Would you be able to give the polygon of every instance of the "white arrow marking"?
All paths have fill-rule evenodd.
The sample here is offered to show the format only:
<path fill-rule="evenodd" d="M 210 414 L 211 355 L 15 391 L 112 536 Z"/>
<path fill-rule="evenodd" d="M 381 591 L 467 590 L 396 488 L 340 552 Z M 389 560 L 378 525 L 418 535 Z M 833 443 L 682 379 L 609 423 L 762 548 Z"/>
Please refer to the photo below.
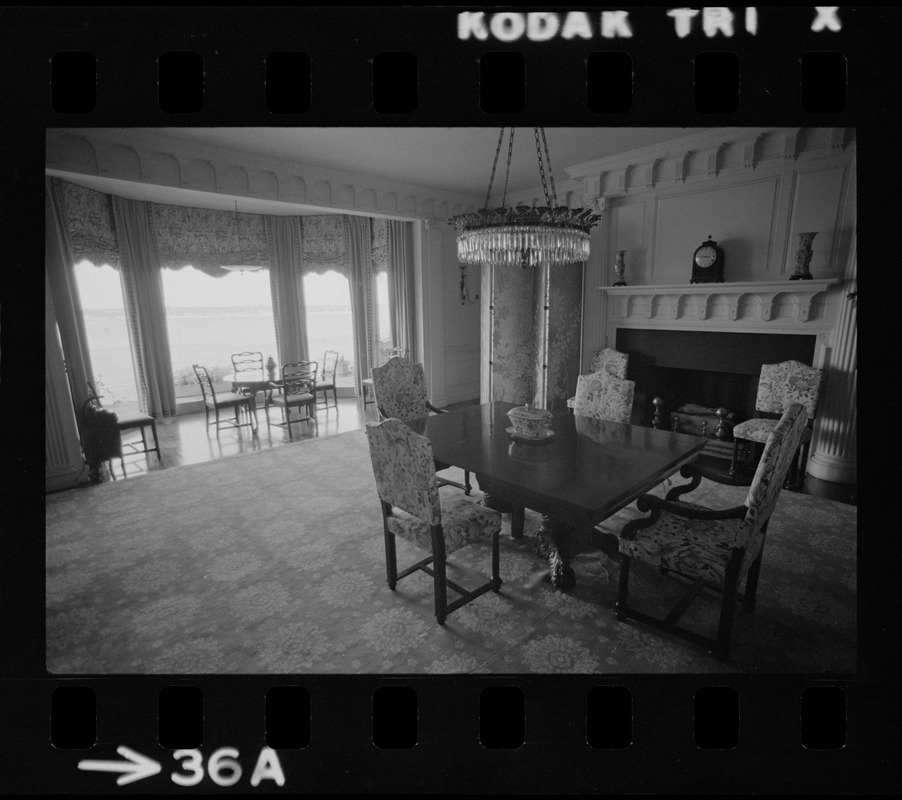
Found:
<path fill-rule="evenodd" d="M 117 778 L 117 784 L 122 785 L 155 775 L 161 771 L 161 764 L 125 746 L 118 746 L 117 753 L 129 761 L 116 761 L 83 760 L 78 763 L 78 768 L 82 770 L 89 770 L 125 773 Z"/>

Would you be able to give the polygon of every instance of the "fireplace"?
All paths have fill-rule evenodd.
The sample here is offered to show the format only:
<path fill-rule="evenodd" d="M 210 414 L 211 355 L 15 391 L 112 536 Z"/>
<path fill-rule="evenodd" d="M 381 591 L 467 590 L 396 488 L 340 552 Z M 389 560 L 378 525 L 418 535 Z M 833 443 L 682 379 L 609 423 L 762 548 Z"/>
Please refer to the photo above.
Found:
<path fill-rule="evenodd" d="M 754 415 L 760 365 L 794 359 L 810 365 L 814 360 L 816 335 L 733 333 L 717 331 L 685 331 L 621 328 L 616 333 L 616 348 L 629 354 L 628 377 L 636 383 L 633 420 L 636 424 L 651 425 L 655 409 L 653 398 L 661 398 L 662 427 L 672 427 L 674 414 L 681 418 L 679 407 L 689 404 L 709 409 L 725 408 L 734 414 L 730 421 L 735 424 Z M 717 420 L 712 411 L 708 416 L 707 435 L 714 438 Z M 688 432 L 694 426 L 687 418 L 682 425 Z"/>

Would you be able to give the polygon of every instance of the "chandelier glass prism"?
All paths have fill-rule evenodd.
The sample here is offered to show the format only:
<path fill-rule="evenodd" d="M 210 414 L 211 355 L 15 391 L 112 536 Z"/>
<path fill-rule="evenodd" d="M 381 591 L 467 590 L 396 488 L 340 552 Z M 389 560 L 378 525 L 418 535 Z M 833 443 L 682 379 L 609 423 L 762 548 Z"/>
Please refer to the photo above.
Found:
<path fill-rule="evenodd" d="M 458 233 L 458 260 L 465 265 L 519 266 L 523 269 L 545 263 L 552 266 L 585 261 L 590 253 L 590 232 L 600 219 L 600 215 L 587 208 L 571 208 L 558 205 L 544 128 L 535 126 L 534 131 L 538 164 L 546 206 L 517 205 L 512 207 L 505 204 L 514 139 L 515 127 L 510 130 L 504 188 L 500 207 L 488 208 L 505 131 L 503 126 L 500 132 L 484 207 L 478 211 L 450 217 L 449 222 Z M 546 180 L 545 167 L 547 163 L 548 176 Z"/>

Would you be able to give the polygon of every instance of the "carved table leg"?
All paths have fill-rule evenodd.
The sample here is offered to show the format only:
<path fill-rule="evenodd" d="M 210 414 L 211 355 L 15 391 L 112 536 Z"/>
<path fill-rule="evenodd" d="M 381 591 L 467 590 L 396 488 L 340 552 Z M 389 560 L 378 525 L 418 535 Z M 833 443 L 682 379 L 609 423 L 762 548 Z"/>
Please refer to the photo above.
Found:
<path fill-rule="evenodd" d="M 571 551 L 567 541 L 568 535 L 574 531 L 574 527 L 563 523 L 551 517 L 543 515 L 541 524 L 536 536 L 535 545 L 535 551 L 540 555 L 549 559 L 551 571 L 550 579 L 553 586 L 560 590 L 565 591 L 574 587 L 576 582 L 574 570 L 569 566 L 573 557 L 576 553 Z"/>
<path fill-rule="evenodd" d="M 486 507 L 502 513 L 510 513 L 511 517 L 511 535 L 513 539 L 518 539 L 522 538 L 524 531 L 525 509 L 521 506 L 517 506 L 505 499 L 495 494 L 491 493 L 490 489 L 483 489 L 483 497 L 482 504 Z M 486 484 L 485 479 L 476 474 L 476 479 L 481 488 Z"/>

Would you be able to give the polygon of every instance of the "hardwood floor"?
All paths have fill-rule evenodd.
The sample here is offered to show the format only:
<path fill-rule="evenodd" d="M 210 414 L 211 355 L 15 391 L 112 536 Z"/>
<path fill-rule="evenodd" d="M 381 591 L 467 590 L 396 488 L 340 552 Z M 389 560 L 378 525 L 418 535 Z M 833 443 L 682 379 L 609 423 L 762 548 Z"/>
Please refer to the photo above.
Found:
<path fill-rule="evenodd" d="M 124 465 L 117 458 L 113 462 L 112 478 L 116 480 L 135 478 L 153 471 L 170 467 L 203 462 L 221 457 L 269 449 L 298 442 L 309 438 L 328 436 L 362 428 L 366 421 L 374 421 L 377 417 L 374 404 L 369 404 L 365 415 L 362 401 L 357 398 L 339 398 L 337 408 L 320 409 L 317 414 L 317 425 L 305 422 L 292 424 L 293 441 L 289 440 L 288 429 L 278 424 L 282 419 L 280 409 L 269 409 L 270 425 L 267 426 L 262 407 L 258 409 L 258 430 L 255 434 L 248 427 L 224 427 L 217 432 L 215 425 L 207 426 L 203 412 L 180 415 L 174 419 L 158 422 L 157 427 L 162 458 L 158 459 L 155 453 L 125 454 Z M 123 441 L 140 441 L 140 437 L 130 435 Z"/>
<path fill-rule="evenodd" d="M 174 466 L 197 463 L 217 458 L 292 444 L 284 427 L 277 424 L 282 419 L 279 409 L 270 409 L 270 426 L 266 425 L 262 409 L 258 409 L 259 427 L 255 436 L 248 428 L 225 428 L 216 433 L 215 426 L 207 427 L 203 412 L 180 416 L 157 424 L 162 458 L 158 459 L 155 453 L 125 455 L 125 476 L 119 460 L 113 461 L 113 479 L 134 478 L 156 470 Z M 318 411 L 316 426 L 308 423 L 292 424 L 292 433 L 295 443 L 304 439 L 333 435 L 362 428 L 367 421 L 376 421 L 377 415 L 374 403 L 367 404 L 365 414 L 362 400 L 358 398 L 339 398 L 338 407 Z M 808 475 L 805 479 L 803 491 L 807 494 L 857 506 L 857 486 L 826 482 Z M 471 404 L 466 402 L 448 406 L 452 408 Z M 134 438 L 131 434 L 126 440 Z"/>

